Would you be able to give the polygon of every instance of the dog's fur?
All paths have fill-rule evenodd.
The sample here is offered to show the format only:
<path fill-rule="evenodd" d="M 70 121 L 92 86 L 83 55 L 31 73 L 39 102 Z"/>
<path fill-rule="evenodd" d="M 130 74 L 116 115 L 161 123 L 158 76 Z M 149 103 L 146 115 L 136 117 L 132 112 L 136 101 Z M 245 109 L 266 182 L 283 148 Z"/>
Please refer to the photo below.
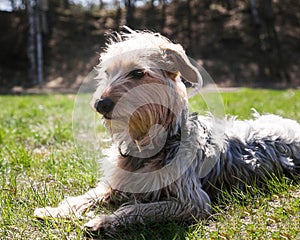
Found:
<path fill-rule="evenodd" d="M 202 80 L 198 70 L 191 62 L 180 45 L 174 44 L 157 33 L 134 31 L 127 28 L 127 33 L 115 34 L 110 37 L 106 50 L 101 54 L 98 69 L 99 86 L 93 97 L 91 105 L 102 114 L 106 125 L 111 134 L 114 144 L 106 153 L 102 167 L 104 175 L 98 186 L 81 196 L 68 198 L 56 208 L 49 207 L 36 209 L 35 216 L 67 217 L 73 214 L 80 215 L 98 204 L 114 204 L 118 209 L 110 215 L 99 215 L 84 225 L 92 230 L 148 221 L 179 220 L 188 220 L 205 218 L 211 213 L 210 202 L 219 198 L 224 189 L 230 190 L 237 189 L 244 190 L 250 185 L 262 186 L 271 175 L 298 176 L 300 171 L 300 125 L 294 121 L 273 115 L 260 115 L 256 113 L 253 120 L 243 121 L 232 119 L 215 120 L 212 116 L 200 116 L 188 113 L 188 99 L 183 79 L 196 87 L 200 87 Z"/>

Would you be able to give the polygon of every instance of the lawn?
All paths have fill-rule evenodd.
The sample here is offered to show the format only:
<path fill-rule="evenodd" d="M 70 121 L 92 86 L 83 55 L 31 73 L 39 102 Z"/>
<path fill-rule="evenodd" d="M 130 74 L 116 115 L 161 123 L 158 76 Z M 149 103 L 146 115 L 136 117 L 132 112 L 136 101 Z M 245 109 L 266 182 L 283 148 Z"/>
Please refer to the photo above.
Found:
<path fill-rule="evenodd" d="M 67 196 L 81 194 L 96 184 L 99 174 L 95 157 L 90 154 L 84 154 L 77 148 L 73 138 L 72 117 L 75 95 L 34 95 L 32 96 L 0 96 L 0 170 L 1 174 L 0 183 L 0 239 L 89 239 L 82 229 L 83 220 L 77 219 L 69 220 L 51 219 L 42 222 L 33 217 L 34 208 L 48 205 L 55 206 Z M 192 225 L 172 222 L 161 224 L 156 223 L 149 226 L 137 226 L 119 230 L 118 235 L 120 239 L 271 239 L 300 239 L 300 184 L 287 179 L 272 179 L 267 193 L 254 188 L 252 196 L 247 193 L 234 193 L 235 197 L 225 193 L 225 197 L 220 203 L 213 206 L 215 213 L 211 218 Z M 223 101 L 218 105 L 226 115 L 237 115 L 240 119 L 251 118 L 251 108 L 255 108 L 258 112 L 277 114 L 300 121 L 300 91 L 292 90 L 281 91 L 269 90 L 256 90 L 244 89 L 234 92 L 226 92 L 221 94 Z M 192 108 L 202 113 L 206 112 L 207 107 L 200 97 L 194 97 L 190 102 Z M 206 99 L 215 99 L 208 92 Z M 104 131 L 100 126 L 98 131 Z"/>

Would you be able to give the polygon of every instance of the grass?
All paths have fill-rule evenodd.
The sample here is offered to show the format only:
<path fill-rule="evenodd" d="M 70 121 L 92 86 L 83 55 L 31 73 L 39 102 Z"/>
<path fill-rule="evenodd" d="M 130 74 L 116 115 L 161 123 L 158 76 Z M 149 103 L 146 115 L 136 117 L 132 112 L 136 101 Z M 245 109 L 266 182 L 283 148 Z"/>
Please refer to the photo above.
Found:
<path fill-rule="evenodd" d="M 40 95 L 38 96 L 0 96 L 0 224 L 0 239 L 90 239 L 81 228 L 83 223 L 81 219 L 65 220 L 48 220 L 44 222 L 39 221 L 32 216 L 35 208 L 47 205 L 55 206 L 68 195 L 79 195 L 95 185 L 99 176 L 95 158 L 81 152 L 74 143 L 72 127 L 72 115 L 75 95 Z M 254 189 L 252 194 L 248 193 L 225 194 L 224 200 L 212 207 L 216 210 L 212 218 L 190 225 L 172 222 L 162 224 L 156 223 L 149 226 L 136 226 L 121 230 L 118 234 L 120 239 L 269 239 L 299 239 L 300 213 L 300 185 L 287 179 L 274 179 L 270 180 L 268 192 L 262 192 L 258 189 Z M 225 114 L 236 115 L 241 119 L 250 118 L 252 107 L 262 113 L 274 113 L 300 121 L 300 92 L 295 90 L 280 91 L 244 89 L 236 92 L 222 93 Z M 204 112 L 207 108 L 200 97 L 195 97 L 190 101 L 192 109 Z"/>

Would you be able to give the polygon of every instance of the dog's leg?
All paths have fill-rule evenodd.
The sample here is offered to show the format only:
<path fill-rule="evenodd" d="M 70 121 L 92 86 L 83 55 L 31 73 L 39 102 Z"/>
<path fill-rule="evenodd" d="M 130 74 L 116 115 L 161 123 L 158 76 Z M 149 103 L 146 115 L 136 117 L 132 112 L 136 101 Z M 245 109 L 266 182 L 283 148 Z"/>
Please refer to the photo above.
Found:
<path fill-rule="evenodd" d="M 73 215 L 77 216 L 78 217 L 82 215 L 82 213 L 89 209 L 90 207 L 94 206 L 97 202 L 101 202 L 104 198 L 108 191 L 108 189 L 105 185 L 101 184 L 100 184 L 95 188 L 90 190 L 84 194 L 80 196 L 73 197 L 69 197 L 67 198 L 58 205 L 59 206 L 55 208 L 49 207 L 41 208 L 37 208 L 34 212 L 34 216 L 41 218 L 47 217 L 60 218 L 67 218 Z"/>
<path fill-rule="evenodd" d="M 208 216 L 210 212 L 209 202 L 203 202 L 201 210 L 195 211 L 194 206 L 186 204 L 182 204 L 175 200 L 171 200 L 169 201 L 164 201 L 148 203 L 142 203 L 131 205 L 127 205 L 120 208 L 110 215 L 101 215 L 96 217 L 85 224 L 86 228 L 92 231 L 96 231 L 100 229 L 113 229 L 118 226 L 124 226 L 132 224 L 144 223 L 145 221 L 149 222 L 153 221 L 157 222 L 165 220 L 192 220 L 194 217 L 198 219 L 204 218 Z M 196 217 L 193 213 L 197 214 Z"/>

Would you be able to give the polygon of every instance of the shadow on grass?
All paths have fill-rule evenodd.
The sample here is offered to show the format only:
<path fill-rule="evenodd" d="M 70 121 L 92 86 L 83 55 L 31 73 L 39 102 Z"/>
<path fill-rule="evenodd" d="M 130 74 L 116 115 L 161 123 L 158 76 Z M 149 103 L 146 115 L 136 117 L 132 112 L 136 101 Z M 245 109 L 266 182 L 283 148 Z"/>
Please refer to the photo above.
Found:
<path fill-rule="evenodd" d="M 163 222 L 161 223 L 155 222 L 151 223 L 148 223 L 144 225 L 138 224 L 140 225 L 133 225 L 125 227 L 121 227 L 117 229 L 113 232 L 108 230 L 104 232 L 100 231 L 93 233 L 87 232 L 85 236 L 89 239 L 98 240 L 106 240 L 110 239 L 119 240 L 133 240 L 131 239 L 140 240 L 148 239 L 155 240 L 175 240 L 184 239 L 185 235 L 189 228 L 187 224 L 180 222 Z"/>

